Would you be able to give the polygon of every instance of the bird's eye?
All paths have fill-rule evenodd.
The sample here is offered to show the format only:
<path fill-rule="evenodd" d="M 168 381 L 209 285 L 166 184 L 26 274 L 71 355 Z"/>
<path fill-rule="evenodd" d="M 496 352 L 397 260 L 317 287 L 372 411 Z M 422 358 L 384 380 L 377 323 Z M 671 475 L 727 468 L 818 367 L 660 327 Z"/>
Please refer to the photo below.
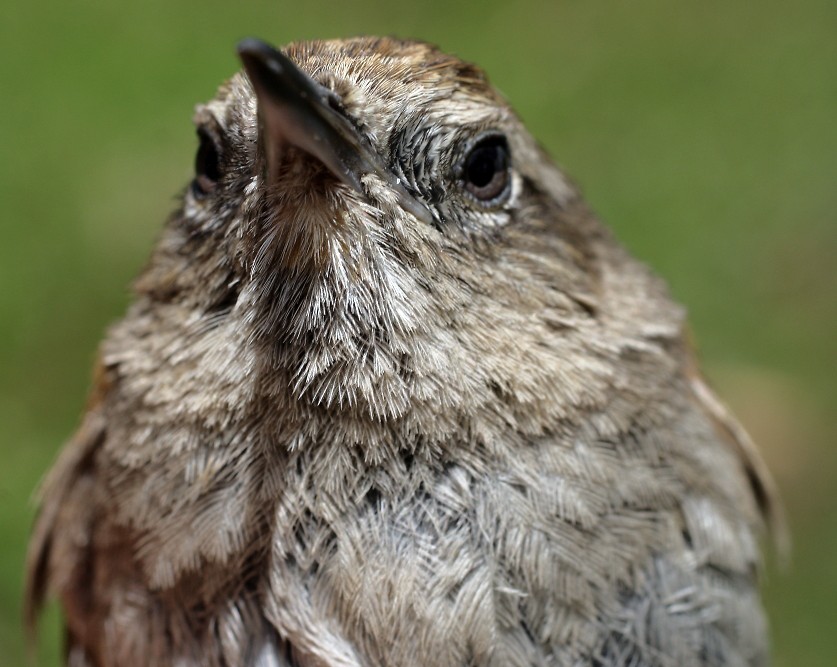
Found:
<path fill-rule="evenodd" d="M 497 205 L 510 191 L 510 164 L 508 148 L 505 138 L 501 136 L 492 136 L 479 141 L 466 156 L 461 166 L 461 173 L 460 177 L 465 189 L 480 203 L 486 205 Z"/>
<path fill-rule="evenodd" d="M 221 175 L 219 153 L 215 142 L 206 130 L 198 129 L 199 145 L 195 160 L 195 177 L 192 183 L 192 190 L 195 197 L 200 198 L 207 196 L 216 188 Z"/>

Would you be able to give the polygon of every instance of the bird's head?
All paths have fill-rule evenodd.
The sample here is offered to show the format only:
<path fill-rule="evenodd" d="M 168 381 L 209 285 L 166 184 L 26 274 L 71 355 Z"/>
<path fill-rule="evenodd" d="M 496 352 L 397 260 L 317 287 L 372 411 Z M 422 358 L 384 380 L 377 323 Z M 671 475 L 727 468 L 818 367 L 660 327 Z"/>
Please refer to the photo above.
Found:
<path fill-rule="evenodd" d="M 244 40 L 237 48 L 245 70 L 223 85 L 215 99 L 196 109 L 198 144 L 194 177 L 140 285 L 207 313 L 207 318 L 234 317 L 297 398 L 322 406 L 353 409 L 377 419 L 395 418 L 423 402 L 473 413 L 476 406 L 503 396 L 515 401 L 552 400 L 555 389 L 536 397 L 562 373 L 579 401 L 599 388 L 573 362 L 600 310 L 600 266 L 593 246 L 607 236 L 574 190 L 479 69 L 423 43 L 362 38 L 350 40 L 300 43 L 279 51 L 257 40 Z"/>

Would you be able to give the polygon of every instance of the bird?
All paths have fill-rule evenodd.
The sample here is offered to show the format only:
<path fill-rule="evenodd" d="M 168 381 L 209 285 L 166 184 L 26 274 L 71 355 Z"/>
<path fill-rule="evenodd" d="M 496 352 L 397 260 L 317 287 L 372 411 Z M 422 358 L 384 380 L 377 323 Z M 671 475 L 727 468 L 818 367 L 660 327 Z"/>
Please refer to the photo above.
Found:
<path fill-rule="evenodd" d="M 32 634 L 46 599 L 57 598 L 63 615 L 66 664 L 75 667 L 139 666 L 218 667 L 528 666 L 663 667 L 768 665 L 768 625 L 759 591 L 763 541 L 782 521 L 774 483 L 756 446 L 703 378 L 684 312 L 661 279 L 624 249 L 479 68 L 424 42 L 362 37 L 293 43 L 281 49 L 250 37 L 236 46 L 243 67 L 194 113 L 197 141 L 194 173 L 133 287 L 133 302 L 101 343 L 82 421 L 42 483 L 27 558 L 25 618 Z"/>

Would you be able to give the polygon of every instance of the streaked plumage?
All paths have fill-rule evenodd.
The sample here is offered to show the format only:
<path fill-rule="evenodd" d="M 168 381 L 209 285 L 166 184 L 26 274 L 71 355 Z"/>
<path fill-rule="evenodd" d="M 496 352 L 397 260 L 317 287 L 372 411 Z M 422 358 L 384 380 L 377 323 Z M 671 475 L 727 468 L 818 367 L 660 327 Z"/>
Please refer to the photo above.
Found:
<path fill-rule="evenodd" d="M 220 155 L 220 175 L 187 190 L 135 286 L 136 300 L 103 341 L 88 413 L 46 480 L 30 550 L 28 606 L 31 623 L 46 594 L 58 596 L 66 619 L 70 666 L 150 665 L 205 666 L 587 665 L 614 666 L 765 665 L 768 650 L 757 588 L 758 538 L 764 518 L 775 514 L 772 486 L 754 446 L 700 378 L 685 335 L 683 310 L 671 301 L 662 283 L 621 248 L 478 70 L 425 44 L 366 38 L 290 45 L 285 54 L 329 93 L 328 101 L 383 170 L 357 169 L 343 179 L 311 154 L 314 139 L 267 117 L 275 104 L 238 73 L 196 115 L 196 122 Z M 485 137 L 504 137 L 511 166 L 502 202 L 484 205 L 463 188 L 462 157 Z M 276 148 L 274 131 L 293 137 Z"/>

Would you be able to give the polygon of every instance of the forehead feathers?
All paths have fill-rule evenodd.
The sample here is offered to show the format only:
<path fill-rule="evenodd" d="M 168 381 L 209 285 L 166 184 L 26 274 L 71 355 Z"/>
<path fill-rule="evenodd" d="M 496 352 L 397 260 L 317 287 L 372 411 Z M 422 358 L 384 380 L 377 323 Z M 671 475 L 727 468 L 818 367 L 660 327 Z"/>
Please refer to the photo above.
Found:
<path fill-rule="evenodd" d="M 395 128 L 408 116 L 415 116 L 421 111 L 433 112 L 433 102 L 445 101 L 444 117 L 456 117 L 458 112 L 497 112 L 498 108 L 508 111 L 507 103 L 491 86 L 485 74 L 480 68 L 441 51 L 427 43 L 386 38 L 361 37 L 347 40 L 312 41 L 293 43 L 282 49 L 298 66 L 316 81 L 338 95 L 344 109 L 375 145 L 379 142 L 382 130 Z M 201 121 L 208 111 L 225 129 L 237 125 L 255 125 L 256 101 L 252 86 L 241 71 L 222 86 L 213 100 L 199 108 L 197 120 Z M 434 122 L 443 120 L 437 112 Z"/>
<path fill-rule="evenodd" d="M 354 83 L 359 90 L 397 104 L 412 101 L 416 90 L 420 90 L 430 99 L 449 96 L 455 91 L 483 97 L 495 102 L 501 101 L 489 84 L 485 74 L 477 67 L 445 53 L 426 43 L 395 40 L 387 38 L 359 38 L 354 40 L 304 42 L 288 46 L 286 52 L 299 66 L 313 77 L 339 94 L 346 92 L 339 89 L 341 80 Z M 351 100 L 344 101 L 351 105 Z"/>

